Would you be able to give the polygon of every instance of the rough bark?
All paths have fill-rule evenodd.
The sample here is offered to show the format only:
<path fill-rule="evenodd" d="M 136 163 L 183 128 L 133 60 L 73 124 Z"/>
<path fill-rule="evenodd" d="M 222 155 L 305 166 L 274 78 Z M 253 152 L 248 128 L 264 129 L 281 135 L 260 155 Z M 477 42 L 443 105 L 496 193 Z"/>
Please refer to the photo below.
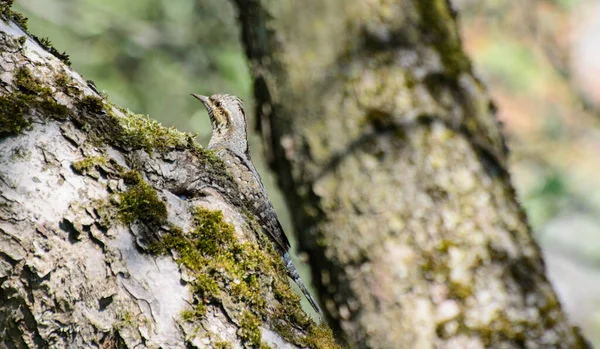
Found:
<path fill-rule="evenodd" d="M 259 126 L 268 150 L 269 161 L 278 176 L 291 212 L 301 248 L 308 252 L 314 278 L 331 323 L 352 348 L 584 348 L 588 344 L 568 321 L 545 274 L 543 260 L 516 196 L 506 169 L 507 152 L 493 104 L 480 81 L 474 76 L 470 61 L 463 53 L 454 13 L 447 0 L 311 0 L 301 1 L 236 0 L 245 44 L 255 81 L 254 85 Z"/>
<path fill-rule="evenodd" d="M 0 348 L 173 348 L 312 347 L 335 348 L 330 331 L 314 323 L 299 307 L 299 297 L 291 292 L 280 259 L 259 232 L 260 228 L 248 214 L 237 188 L 218 159 L 195 143 L 193 136 L 162 127 L 156 122 L 113 105 L 93 87 L 8 18 L 24 21 L 2 2 L 0 26 Z"/>

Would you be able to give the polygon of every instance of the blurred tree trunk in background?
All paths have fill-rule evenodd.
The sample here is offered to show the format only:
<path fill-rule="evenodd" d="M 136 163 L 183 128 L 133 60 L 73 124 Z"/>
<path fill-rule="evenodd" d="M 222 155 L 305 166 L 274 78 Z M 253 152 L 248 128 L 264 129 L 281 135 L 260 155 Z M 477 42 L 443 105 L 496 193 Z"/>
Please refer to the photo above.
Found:
<path fill-rule="evenodd" d="M 446 0 L 309 0 L 300 2 L 257 0 L 236 0 L 245 44 L 254 78 L 258 125 L 266 144 L 268 161 L 277 173 L 291 212 L 301 248 L 308 252 L 314 280 L 331 322 L 352 348 L 580 348 L 588 346 L 577 330 L 570 325 L 545 274 L 544 263 L 506 171 L 507 152 L 492 102 L 462 49 L 455 14 Z"/>

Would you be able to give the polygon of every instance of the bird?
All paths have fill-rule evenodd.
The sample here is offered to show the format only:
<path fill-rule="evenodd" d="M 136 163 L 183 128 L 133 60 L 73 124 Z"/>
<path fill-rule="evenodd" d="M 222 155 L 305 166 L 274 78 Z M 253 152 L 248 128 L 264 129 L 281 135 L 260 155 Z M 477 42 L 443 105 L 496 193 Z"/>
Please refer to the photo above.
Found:
<path fill-rule="evenodd" d="M 313 308 L 319 315 L 322 311 L 307 289 L 296 269 L 289 254 L 290 243 L 279 221 L 277 214 L 270 201 L 260 176 L 252 162 L 249 150 L 248 139 L 247 122 L 242 100 L 238 97 L 230 94 L 214 94 L 209 97 L 192 93 L 192 96 L 201 101 L 207 110 L 211 122 L 212 132 L 208 147 L 221 159 L 236 182 L 243 198 L 248 204 L 248 209 L 257 219 L 263 231 L 269 238 L 282 259 L 288 275 L 298 286 Z"/>

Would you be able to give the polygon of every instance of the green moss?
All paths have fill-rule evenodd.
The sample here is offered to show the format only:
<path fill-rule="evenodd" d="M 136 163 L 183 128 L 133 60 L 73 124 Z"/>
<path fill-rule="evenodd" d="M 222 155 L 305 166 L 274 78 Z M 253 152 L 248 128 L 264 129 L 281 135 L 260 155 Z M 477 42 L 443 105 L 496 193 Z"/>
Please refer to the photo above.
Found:
<path fill-rule="evenodd" d="M 213 345 L 215 349 L 232 349 L 233 347 L 231 343 L 224 341 L 218 341 L 213 344 Z"/>
<path fill-rule="evenodd" d="M 13 78 L 15 85 L 19 91 L 16 91 L 0 97 L 0 134 L 18 134 L 31 125 L 31 121 L 25 116 L 33 109 L 40 110 L 43 114 L 58 119 L 65 119 L 71 114 L 70 110 L 65 106 L 56 102 L 53 98 L 51 89 L 43 86 L 31 73 L 29 69 L 25 67 L 20 67 L 15 70 Z"/>
<path fill-rule="evenodd" d="M 422 262 L 419 266 L 422 272 L 426 277 L 431 278 L 435 277 L 437 275 L 441 275 L 445 277 L 450 274 L 450 269 L 447 264 L 444 260 L 441 253 L 433 253 L 428 251 L 422 252 Z"/>
<path fill-rule="evenodd" d="M 4 15 L 5 11 L 9 11 L 14 2 L 14 0 L 1 0 L 0 3 L 0 10 L 3 15 Z"/>
<path fill-rule="evenodd" d="M 95 96 L 91 95 L 87 95 L 82 98 L 76 102 L 76 106 L 88 112 L 95 114 L 101 114 L 105 113 L 105 109 L 104 102 L 99 98 Z"/>
<path fill-rule="evenodd" d="M 226 175 L 225 167 L 220 159 L 211 151 L 203 149 L 194 139 L 195 135 L 180 132 L 173 128 L 167 128 L 147 116 L 136 114 L 129 111 L 104 102 L 101 98 L 91 95 L 87 95 L 78 100 L 75 104 L 77 108 L 87 113 L 107 115 L 103 123 L 93 124 L 98 120 L 93 118 L 80 118 L 81 122 L 89 133 L 114 145 L 126 148 L 143 149 L 149 152 L 158 151 L 166 151 L 172 149 L 188 149 L 197 155 L 217 173 Z M 1 101 L 0 121 L 2 133 L 14 134 L 20 132 L 31 123 L 24 116 L 32 108 L 41 110 L 44 114 L 60 120 L 64 120 L 73 114 L 67 106 L 58 103 L 54 100 L 52 90 L 48 87 L 43 86 L 27 67 L 19 67 L 14 74 L 14 82 L 19 91 L 3 97 Z M 64 74 L 58 74 L 53 78 L 58 89 L 72 96 L 78 96 L 82 93 L 73 85 L 69 77 Z M 123 115 L 117 115 L 112 109 L 120 109 Z M 94 125 L 107 127 L 105 129 L 96 129 Z"/>
<path fill-rule="evenodd" d="M 461 283 L 452 281 L 448 281 L 448 287 L 450 296 L 456 299 L 463 301 L 467 298 L 472 296 L 473 294 L 473 289 L 471 285 Z"/>
<path fill-rule="evenodd" d="M 0 96 L 0 135 L 11 135 L 18 134 L 31 125 L 31 121 L 25 116 L 29 110 L 29 106 L 21 99 L 17 98 L 15 94 Z"/>
<path fill-rule="evenodd" d="M 22 46 L 26 43 L 27 38 L 26 36 L 22 36 L 17 39 L 18 43 Z"/>
<path fill-rule="evenodd" d="M 470 70 L 470 62 L 467 56 L 463 52 L 459 35 L 456 27 L 456 23 L 447 0 L 421 0 L 415 2 L 419 13 L 421 30 L 426 35 L 425 42 L 432 44 L 438 52 L 446 70 L 449 76 L 456 77 L 459 73 Z"/>
<path fill-rule="evenodd" d="M 125 184 L 132 185 L 136 185 L 142 182 L 144 180 L 143 179 L 140 173 L 136 171 L 129 171 L 122 173 L 121 178 L 124 180 Z"/>
<path fill-rule="evenodd" d="M 108 229 L 113 226 L 113 225 L 116 220 L 117 212 L 116 205 L 109 200 L 105 199 L 96 199 L 91 202 L 90 208 L 94 210 L 98 218 L 96 222 L 99 226 L 107 230 Z"/>
<path fill-rule="evenodd" d="M 14 21 L 16 23 L 25 31 L 27 32 L 28 28 L 27 23 L 29 19 L 22 14 L 18 12 L 11 10 L 11 7 L 14 1 L 15 0 L 2 0 L 0 3 L 0 12 L 3 18 Z M 70 66 L 71 64 L 69 57 L 65 52 L 61 52 L 56 49 L 52 44 L 49 39 L 45 38 L 40 38 L 34 35 L 28 34 L 37 42 L 50 53 L 59 59 L 65 64 Z M 18 40 L 21 42 L 21 39 Z"/>
<path fill-rule="evenodd" d="M 128 324 L 132 324 L 134 320 L 134 317 L 132 313 L 128 311 L 121 315 L 121 317 L 122 321 Z"/>
<path fill-rule="evenodd" d="M 407 69 L 404 72 L 405 86 L 410 90 L 412 90 L 418 83 L 418 82 L 411 70 Z"/>
<path fill-rule="evenodd" d="M 190 148 L 190 145 L 194 143 L 193 139 L 194 135 L 177 131 L 174 127 L 164 127 L 157 121 L 145 115 L 136 114 L 126 109 L 118 108 L 123 114 L 123 116 L 118 116 L 111 111 L 110 116 L 117 122 L 118 128 L 115 137 L 119 143 L 128 148 L 143 149 L 149 152 L 158 151 L 166 151 L 170 149 L 183 149 Z"/>
<path fill-rule="evenodd" d="M 237 300 L 259 307 L 264 307 L 264 301 L 255 295 L 261 290 L 255 274 L 259 272 L 262 255 L 256 245 L 245 243 L 240 243 L 235 236 L 233 227 L 223 221 L 223 217 L 220 211 L 213 212 L 202 208 L 197 208 L 194 213 L 195 228 L 185 235 L 179 228 L 174 228 L 163 237 L 160 244 L 155 244 L 152 248 L 154 252 L 163 253 L 171 249 L 177 251 L 179 256 L 178 262 L 193 270 L 198 272 L 193 288 L 200 302 L 217 300 L 221 294 L 220 285 L 227 284 L 230 291 L 236 296 Z"/>
<path fill-rule="evenodd" d="M 338 349 L 341 347 L 335 342 L 332 330 L 325 324 L 321 324 L 319 325 L 311 326 L 309 330 L 309 335 L 305 339 L 305 345 L 311 348 L 330 349 Z"/>
<path fill-rule="evenodd" d="M 242 316 L 240 323 L 240 327 L 238 331 L 238 336 L 243 339 L 250 344 L 259 347 L 261 344 L 261 335 L 259 325 L 260 327 L 261 322 L 256 315 L 249 311 L 245 311 Z"/>
<path fill-rule="evenodd" d="M 161 224 L 167 219 L 167 209 L 165 204 L 158 196 L 157 191 L 144 181 L 140 182 L 132 186 L 120 195 L 120 201 L 118 209 L 118 216 L 121 222 L 128 224 L 132 223 L 137 220 L 147 224 Z"/>
<path fill-rule="evenodd" d="M 126 109 L 118 107 L 95 96 L 88 95 L 83 97 L 75 103 L 77 108 L 85 113 L 79 116 L 80 123 L 84 124 L 87 132 L 100 143 L 105 142 L 115 146 L 127 149 L 143 149 L 150 153 L 157 152 L 164 152 L 175 149 L 182 150 L 188 150 L 199 157 L 202 165 L 206 165 L 205 170 L 215 177 L 229 177 L 222 160 L 215 155 L 213 151 L 205 149 L 195 141 L 195 134 L 179 132 L 173 127 L 165 127 L 158 122 L 145 115 L 136 114 Z M 65 91 L 65 85 L 71 94 L 79 94 L 79 91 L 69 90 L 68 80 L 59 74 L 55 79 L 63 91 Z M 89 117 L 87 113 L 107 115 L 100 124 L 97 118 Z"/>
<path fill-rule="evenodd" d="M 34 35 L 31 35 L 34 40 L 50 53 L 60 60 L 65 64 L 70 67 L 71 63 L 69 55 L 65 52 L 61 52 L 56 49 L 48 38 L 44 38 L 44 37 L 41 38 Z"/>
<path fill-rule="evenodd" d="M 231 225 L 224 223 L 221 211 L 214 212 L 199 208 L 196 210 L 195 221 L 197 227 L 194 231 L 192 237 L 198 240 L 196 247 L 204 253 L 208 255 L 215 256 L 224 246 L 226 247 L 235 243 L 235 239 L 233 227 Z"/>
<path fill-rule="evenodd" d="M 458 244 L 454 241 L 449 239 L 442 239 L 436 247 L 437 251 L 439 251 L 441 255 L 442 254 L 447 254 L 450 248 L 452 247 L 456 247 L 457 245 Z"/>
<path fill-rule="evenodd" d="M 171 148 L 183 148 L 187 143 L 187 137 L 184 133 L 178 132 L 174 127 L 164 127 L 157 121 L 146 116 L 137 114 L 129 114 L 125 120 L 121 122 L 122 129 L 121 140 L 127 144 L 137 148 L 143 148 L 150 151 L 155 149 L 161 151 Z"/>
<path fill-rule="evenodd" d="M 127 311 L 118 315 L 119 320 L 114 323 L 113 327 L 118 330 L 119 329 L 127 327 L 130 327 L 134 325 L 135 319 L 134 315 L 131 312 Z"/>
<path fill-rule="evenodd" d="M 76 87 L 71 78 L 68 74 L 64 73 L 60 73 L 55 75 L 54 81 L 57 88 L 61 91 L 67 95 L 72 96 L 78 96 L 81 94 L 80 90 Z"/>
<path fill-rule="evenodd" d="M 194 310 L 185 312 L 186 319 L 201 318 L 204 314 L 205 304 L 216 303 L 232 305 L 237 309 L 233 313 L 241 314 L 237 320 L 240 327 L 238 334 L 248 344 L 255 347 L 265 347 L 261 340 L 259 327 L 263 319 L 271 318 L 275 330 L 284 338 L 295 343 L 313 348 L 338 348 L 329 332 L 318 326 L 303 312 L 299 304 L 299 297 L 292 291 L 287 282 L 285 270 L 280 258 L 269 243 L 261 240 L 259 244 L 239 241 L 232 226 L 224 221 L 222 211 L 212 211 L 199 207 L 193 211 L 194 222 L 193 229 L 187 232 L 175 227 L 150 246 L 151 253 L 166 254 L 173 250 L 178 263 L 185 266 L 194 277 L 191 287 L 194 294 Z M 265 303 L 266 292 L 272 292 L 276 300 L 269 305 Z"/>
<path fill-rule="evenodd" d="M 65 119 L 72 114 L 66 106 L 56 102 L 53 97 L 51 89 L 42 85 L 31 73 L 31 71 L 26 67 L 20 67 L 15 71 L 14 80 L 16 87 L 24 94 L 19 96 L 21 100 L 24 100 L 32 107 L 36 109 L 40 109 L 44 115 L 50 116 L 60 120 Z"/>
<path fill-rule="evenodd" d="M 98 166 L 103 165 L 107 165 L 108 162 L 106 158 L 101 156 L 96 156 L 92 157 L 89 157 L 79 161 L 73 162 L 71 166 L 75 172 L 79 173 L 84 175 L 90 172 L 95 171 Z"/>
<path fill-rule="evenodd" d="M 102 99 L 95 96 L 88 95 L 80 99 L 76 104 L 77 107 L 87 113 L 100 114 L 106 114 L 110 125 L 105 129 L 100 132 L 102 139 L 120 147 L 136 149 L 143 149 L 148 152 L 159 151 L 167 151 L 171 149 L 188 149 L 198 153 L 205 153 L 206 151 L 194 141 L 195 135 L 180 132 L 172 127 L 167 128 L 163 126 L 158 122 L 145 115 L 136 114 L 126 109 L 114 105 L 110 103 L 105 103 Z M 64 86 L 67 82 L 62 79 L 58 83 Z"/>
<path fill-rule="evenodd" d="M 52 91 L 50 88 L 42 86 L 38 80 L 33 77 L 30 70 L 26 67 L 20 67 L 16 69 L 14 76 L 14 82 L 17 88 L 22 92 L 26 94 L 33 94 L 38 95 L 44 97 L 49 97 L 52 95 Z"/>
<path fill-rule="evenodd" d="M 37 103 L 38 108 L 44 112 L 44 115 L 52 117 L 57 120 L 66 120 L 71 114 L 70 109 L 66 106 L 56 102 L 50 96 L 50 98 L 42 100 Z"/>
<path fill-rule="evenodd" d="M 69 76 L 63 73 L 58 73 L 60 74 L 55 75 L 55 83 L 59 89 L 65 91 L 68 87 L 71 84 L 72 80 Z"/>
<path fill-rule="evenodd" d="M 12 6 L 15 0 L 2 0 L 0 3 L 0 11 L 3 17 L 6 19 L 12 20 L 20 26 L 25 30 L 27 30 L 27 26 L 28 18 L 22 14 L 11 10 L 11 6 Z"/>
<path fill-rule="evenodd" d="M 120 110 L 124 116 L 118 116 L 113 112 L 109 110 L 109 116 L 115 121 L 114 134 L 108 138 L 118 145 L 126 148 L 143 149 L 150 153 L 155 151 L 162 152 L 168 151 L 172 149 L 188 150 L 199 157 L 203 164 L 209 165 L 205 169 L 210 172 L 213 177 L 230 178 L 225 166 L 220 158 L 211 150 L 205 149 L 195 141 L 195 134 L 179 132 L 173 127 L 165 127 L 155 120 L 145 115 L 135 114 L 128 110 L 114 106 L 108 106 Z"/>
<path fill-rule="evenodd" d="M 202 316 L 206 313 L 206 307 L 202 304 L 197 304 L 193 309 L 189 310 L 184 310 L 181 315 L 183 320 L 188 321 L 192 321 Z"/>
<path fill-rule="evenodd" d="M 28 18 L 26 17 L 21 13 L 13 11 L 11 11 L 12 16 L 11 19 L 21 27 L 25 30 L 29 29 L 28 28 Z"/>

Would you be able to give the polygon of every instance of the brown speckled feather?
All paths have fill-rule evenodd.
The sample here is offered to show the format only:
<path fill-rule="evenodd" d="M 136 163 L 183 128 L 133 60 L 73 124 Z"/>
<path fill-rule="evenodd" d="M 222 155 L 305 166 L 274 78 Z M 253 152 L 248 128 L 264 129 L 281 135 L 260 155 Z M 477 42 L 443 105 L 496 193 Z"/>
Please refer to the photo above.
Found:
<path fill-rule="evenodd" d="M 228 149 L 219 147 L 214 149 L 216 153 L 225 163 L 228 170 L 239 187 L 240 193 L 244 196 L 243 200 L 248 203 L 247 206 L 251 213 L 256 217 L 264 232 L 268 234 L 277 244 L 281 250 L 286 251 L 290 248 L 290 243 L 281 226 L 276 213 L 268 197 L 260 176 L 251 162 L 245 160 Z"/>

